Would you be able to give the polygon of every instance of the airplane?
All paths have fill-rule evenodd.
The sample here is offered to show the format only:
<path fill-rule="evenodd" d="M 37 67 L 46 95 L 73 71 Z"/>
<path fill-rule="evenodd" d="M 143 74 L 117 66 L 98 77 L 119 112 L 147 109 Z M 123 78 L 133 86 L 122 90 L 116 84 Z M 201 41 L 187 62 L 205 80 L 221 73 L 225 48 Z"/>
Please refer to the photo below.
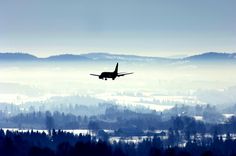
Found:
<path fill-rule="evenodd" d="M 107 80 L 107 78 L 112 78 L 112 80 L 115 80 L 116 77 L 125 76 L 125 75 L 134 74 L 132 73 L 123 73 L 125 72 L 121 73 L 118 73 L 118 64 L 117 62 L 114 72 L 103 72 L 99 75 L 95 74 L 89 74 L 93 76 L 98 76 L 100 80 L 101 78 L 103 81 L 103 79 Z"/>

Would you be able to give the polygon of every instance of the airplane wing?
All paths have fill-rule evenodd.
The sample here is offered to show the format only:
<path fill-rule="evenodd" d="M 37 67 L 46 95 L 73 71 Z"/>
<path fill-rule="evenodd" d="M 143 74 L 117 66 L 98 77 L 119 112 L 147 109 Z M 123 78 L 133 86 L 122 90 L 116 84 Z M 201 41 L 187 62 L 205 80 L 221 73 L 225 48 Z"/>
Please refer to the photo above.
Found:
<path fill-rule="evenodd" d="M 96 76 L 101 76 L 96 74 L 91 74 L 89 75 Z"/>
<path fill-rule="evenodd" d="M 117 76 L 120 77 L 118 76 L 123 76 L 131 74 L 134 74 L 132 73 L 118 73 Z"/>

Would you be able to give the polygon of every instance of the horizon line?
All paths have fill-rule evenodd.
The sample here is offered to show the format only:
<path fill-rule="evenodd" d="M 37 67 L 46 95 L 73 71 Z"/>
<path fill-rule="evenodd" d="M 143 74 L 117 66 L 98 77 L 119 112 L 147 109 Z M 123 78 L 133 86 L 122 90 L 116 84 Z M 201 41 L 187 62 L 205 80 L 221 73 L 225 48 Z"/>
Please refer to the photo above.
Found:
<path fill-rule="evenodd" d="M 61 53 L 45 56 L 47 57 L 39 57 L 38 55 L 30 53 L 31 52 L 8 52 L 10 51 L 4 52 L 0 51 L 0 54 L 25 54 L 33 56 L 37 58 L 47 58 L 55 56 L 70 55 L 78 56 L 92 54 L 101 54 L 116 55 L 133 56 L 141 57 L 162 58 L 173 58 L 171 59 L 176 58 L 176 59 L 180 58 L 179 59 L 187 57 L 196 56 L 205 54 L 210 53 L 227 54 L 236 54 L 236 52 L 221 52 L 215 51 L 203 52 L 196 54 L 188 55 L 174 55 L 166 57 L 162 56 L 154 56 L 146 55 L 126 54 L 119 53 L 105 52 L 94 52 L 78 53 L 76 54 L 72 53 Z M 177 56 L 181 56 L 179 57 Z"/>

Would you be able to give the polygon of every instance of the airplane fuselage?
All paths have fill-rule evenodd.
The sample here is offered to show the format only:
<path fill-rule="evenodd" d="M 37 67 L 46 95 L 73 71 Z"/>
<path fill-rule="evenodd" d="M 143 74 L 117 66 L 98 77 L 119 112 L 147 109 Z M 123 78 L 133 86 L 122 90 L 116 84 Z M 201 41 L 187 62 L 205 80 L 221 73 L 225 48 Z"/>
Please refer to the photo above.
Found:
<path fill-rule="evenodd" d="M 123 75 L 134 74 L 132 73 L 118 73 L 118 63 L 117 63 L 114 71 L 112 72 L 102 72 L 100 75 L 96 74 L 89 74 L 93 76 L 98 76 L 99 79 L 103 79 L 107 80 L 107 78 L 112 78 L 112 80 L 115 80 L 116 77 L 125 76 Z"/>
<path fill-rule="evenodd" d="M 99 79 L 104 79 L 104 77 L 106 81 L 107 79 L 108 78 L 112 78 L 113 80 L 117 77 L 117 73 L 113 72 L 102 72 L 99 77 Z"/>

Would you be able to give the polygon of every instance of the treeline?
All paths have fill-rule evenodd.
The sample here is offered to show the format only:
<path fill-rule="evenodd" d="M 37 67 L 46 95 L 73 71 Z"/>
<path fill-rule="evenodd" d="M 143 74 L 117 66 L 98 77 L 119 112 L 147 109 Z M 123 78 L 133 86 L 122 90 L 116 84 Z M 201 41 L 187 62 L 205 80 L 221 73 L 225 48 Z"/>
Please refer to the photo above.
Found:
<path fill-rule="evenodd" d="M 102 140 L 97 140 L 96 138 L 89 135 L 74 135 L 70 133 L 66 133 L 61 131 L 57 131 L 53 130 L 51 135 L 47 135 L 46 133 L 41 133 L 30 131 L 24 133 L 16 131 L 14 132 L 8 131 L 4 132 L 1 128 L 0 133 L 0 152 L 1 156 L 79 156 L 146 156 L 167 156 L 171 155 L 175 156 L 202 155 L 217 155 L 221 156 L 228 155 L 236 155 L 236 140 L 231 139 L 229 134 L 225 140 L 215 134 L 212 134 L 214 137 L 207 140 L 204 139 L 200 140 L 189 140 L 184 147 L 180 147 L 176 145 L 171 143 L 171 133 L 169 133 L 168 140 L 169 141 L 163 142 L 159 137 L 155 136 L 151 139 L 145 139 L 141 142 L 136 144 L 133 143 L 117 142 L 110 143 Z"/>
<path fill-rule="evenodd" d="M 226 108 L 217 107 L 213 105 L 195 105 L 193 106 L 181 104 L 176 105 L 172 108 L 168 110 L 161 112 L 157 112 L 144 107 L 139 106 L 135 107 L 127 107 L 118 105 L 111 103 L 101 103 L 92 105 L 84 104 L 64 104 L 52 103 L 48 102 L 50 103 L 34 104 L 35 103 L 30 104 L 18 105 L 1 103 L 0 108 L 0 118 L 7 118 L 23 113 L 45 112 L 49 110 L 52 112 L 58 112 L 66 114 L 72 114 L 78 116 L 91 116 L 95 115 L 98 116 L 104 114 L 108 115 L 109 111 L 114 112 L 117 116 L 117 112 L 131 110 L 141 114 L 149 114 L 154 112 L 157 114 L 162 114 L 162 119 L 166 120 L 174 116 L 180 115 L 191 116 L 201 116 L 204 121 L 211 123 L 222 122 L 225 120 L 225 116 L 222 114 L 234 114 L 236 111 L 236 105 L 227 106 Z M 112 117 L 116 117 L 113 114 Z"/>
<path fill-rule="evenodd" d="M 216 129 L 219 134 L 236 133 L 236 119 L 234 116 L 222 123 L 209 123 L 202 121 L 196 120 L 192 117 L 184 115 L 179 115 L 166 119 L 162 114 L 158 112 L 148 113 L 138 113 L 133 111 L 127 110 L 119 110 L 114 107 L 107 109 L 104 115 L 92 116 L 78 116 L 71 114 L 67 114 L 56 112 L 51 113 L 50 111 L 44 112 L 22 113 L 7 119 L 7 122 L 12 123 L 16 126 L 15 127 L 21 128 L 60 129 L 88 129 L 92 130 L 97 131 L 101 129 L 110 129 L 115 130 L 116 134 L 119 135 L 129 136 L 132 135 L 143 135 L 143 131 L 147 130 L 151 131 L 158 130 L 167 130 L 171 128 L 176 131 L 180 131 L 184 133 L 189 133 L 190 135 L 194 135 L 197 133 L 203 134 L 208 133 L 213 133 Z"/>

